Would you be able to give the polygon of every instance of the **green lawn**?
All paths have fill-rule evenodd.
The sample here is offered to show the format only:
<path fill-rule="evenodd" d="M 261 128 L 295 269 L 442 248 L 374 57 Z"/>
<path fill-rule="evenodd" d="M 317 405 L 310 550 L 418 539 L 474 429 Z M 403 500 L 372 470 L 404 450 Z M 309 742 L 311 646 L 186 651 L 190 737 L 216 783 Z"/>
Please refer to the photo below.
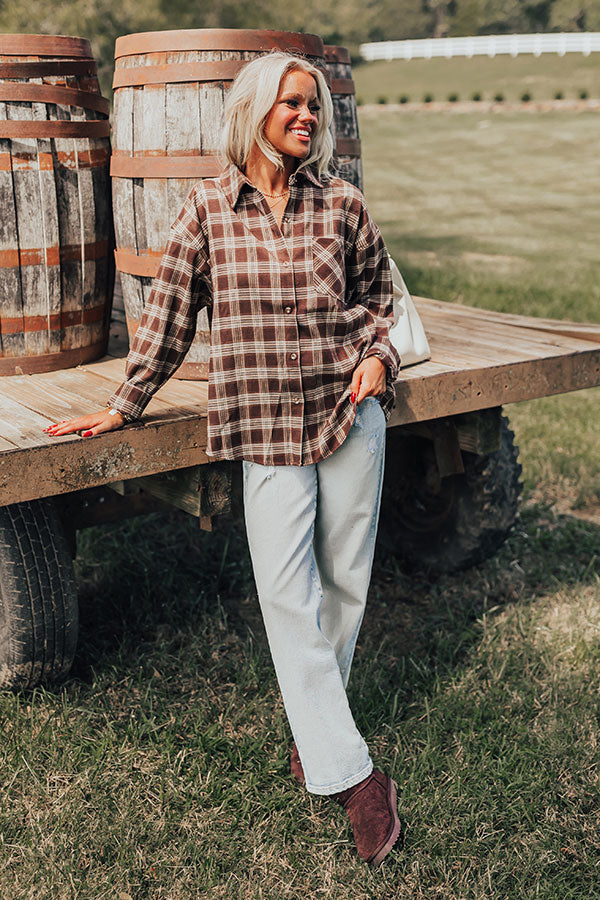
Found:
<path fill-rule="evenodd" d="M 553 112 L 541 115 L 500 114 L 424 114 L 363 109 L 360 118 L 364 163 L 365 192 L 371 209 L 413 294 L 508 312 L 600 322 L 600 282 L 598 278 L 598 248 L 600 241 L 600 206 L 594 186 L 600 184 L 600 158 L 597 152 L 598 113 Z M 513 406 L 508 411 L 520 445 L 526 487 L 535 497 L 561 501 L 561 507 L 595 505 L 600 499 L 600 391 L 596 389 Z"/>
<path fill-rule="evenodd" d="M 405 95 L 413 102 L 421 102 L 425 94 L 431 94 L 435 100 L 446 100 L 451 93 L 456 93 L 461 100 L 470 100 L 474 92 L 479 92 L 484 100 L 491 100 L 498 92 L 502 93 L 507 101 L 518 101 L 526 91 L 536 100 L 553 99 L 557 91 L 561 91 L 565 99 L 577 99 L 581 90 L 585 90 L 590 98 L 598 98 L 600 94 L 600 67 L 597 53 L 586 57 L 579 54 L 552 55 L 544 54 L 537 58 L 532 55 L 523 55 L 513 58 L 509 56 L 441 59 L 378 61 L 352 67 L 358 100 L 364 103 L 374 103 L 384 96 L 388 103 L 396 103 L 401 95 Z"/>
<path fill-rule="evenodd" d="M 394 774 L 406 830 L 406 846 L 373 872 L 357 860 L 343 812 L 325 799 L 309 797 L 289 778 L 289 734 L 260 619 L 244 535 L 238 526 L 204 534 L 192 518 L 152 516 L 82 533 L 77 564 L 81 605 L 81 641 L 71 679 L 59 690 L 0 696 L 0 897 L 21 900 L 387 900 L 587 900 L 600 897 L 600 707 L 600 526 L 567 513 L 596 511 L 599 489 L 598 391 L 534 402 L 509 410 L 520 443 L 528 496 L 518 527 L 495 558 L 459 576 L 435 578 L 404 573 L 392 556 L 378 555 L 350 687 L 350 702 L 377 764 Z M 387 115 L 373 118 L 365 111 L 361 119 L 368 200 L 414 293 L 526 312 L 597 319 L 598 290 L 592 265 L 598 229 L 594 116 L 500 117 L 496 118 Z"/>

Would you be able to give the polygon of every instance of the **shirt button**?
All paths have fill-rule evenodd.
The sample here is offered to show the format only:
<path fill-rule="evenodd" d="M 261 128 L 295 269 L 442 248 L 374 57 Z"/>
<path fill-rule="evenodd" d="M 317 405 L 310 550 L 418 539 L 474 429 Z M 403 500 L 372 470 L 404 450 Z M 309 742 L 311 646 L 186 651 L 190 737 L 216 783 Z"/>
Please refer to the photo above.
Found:
<path fill-rule="evenodd" d="M 286 307 L 285 308 L 285 312 L 286 314 L 290 314 L 292 311 L 292 307 L 288 306 Z"/>
<path fill-rule="evenodd" d="M 293 360 L 297 359 L 297 354 L 295 353 L 291 353 L 290 356 L 291 359 Z"/>
<path fill-rule="evenodd" d="M 296 404 L 296 405 L 300 403 L 300 398 L 295 397 L 294 399 L 293 397 L 293 403 Z"/>
<path fill-rule="evenodd" d="M 290 262 L 286 260 L 287 261 L 282 261 L 282 266 L 285 268 L 289 268 L 290 264 Z"/>

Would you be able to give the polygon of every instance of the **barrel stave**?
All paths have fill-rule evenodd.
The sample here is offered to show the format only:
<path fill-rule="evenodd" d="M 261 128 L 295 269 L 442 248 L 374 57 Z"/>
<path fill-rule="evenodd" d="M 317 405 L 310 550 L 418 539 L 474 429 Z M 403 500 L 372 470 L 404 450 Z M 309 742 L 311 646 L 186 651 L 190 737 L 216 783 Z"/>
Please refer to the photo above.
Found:
<path fill-rule="evenodd" d="M 104 352 L 107 338 L 113 263 L 111 258 L 112 228 L 109 174 L 109 144 L 106 138 L 82 137 L 14 137 L 0 141 L 3 214 L 2 249 L 10 250 L 13 270 L 3 267 L 0 274 L 3 289 L 0 373 L 46 371 L 90 360 Z M 89 105 L 97 107 L 100 94 L 94 60 L 84 57 L 88 42 L 42 36 L 4 36 L 0 42 L 0 83 L 49 86 L 78 92 L 77 102 L 85 104 L 87 94 L 93 95 Z M 28 122 L 96 122 L 100 118 L 95 110 L 67 102 L 12 101 L 0 104 L 0 119 Z M 11 334 L 10 320 L 20 316 L 20 333 Z M 28 43 L 32 53 L 12 53 L 15 46 Z M 74 46 L 76 61 L 67 57 Z M 46 53 L 51 43 L 56 52 Z"/>

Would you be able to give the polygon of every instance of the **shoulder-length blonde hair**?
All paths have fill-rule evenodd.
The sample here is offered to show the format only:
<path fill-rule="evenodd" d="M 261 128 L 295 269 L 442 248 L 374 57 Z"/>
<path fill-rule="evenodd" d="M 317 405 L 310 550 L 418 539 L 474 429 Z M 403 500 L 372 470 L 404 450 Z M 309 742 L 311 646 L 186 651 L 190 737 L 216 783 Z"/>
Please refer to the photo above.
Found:
<path fill-rule="evenodd" d="M 317 87 L 317 95 L 321 108 L 316 129 L 312 138 L 309 156 L 299 164 L 299 168 L 311 165 L 316 166 L 319 176 L 327 171 L 333 154 L 333 142 L 329 127 L 333 117 L 333 106 L 329 90 L 322 72 L 303 58 L 280 52 L 274 52 L 248 62 L 236 77 L 225 101 L 225 119 L 222 137 L 222 151 L 228 161 L 243 170 L 255 142 L 265 156 L 279 168 L 283 168 L 283 157 L 264 136 L 265 121 L 277 98 L 283 77 L 292 70 L 300 70 L 314 77 Z"/>

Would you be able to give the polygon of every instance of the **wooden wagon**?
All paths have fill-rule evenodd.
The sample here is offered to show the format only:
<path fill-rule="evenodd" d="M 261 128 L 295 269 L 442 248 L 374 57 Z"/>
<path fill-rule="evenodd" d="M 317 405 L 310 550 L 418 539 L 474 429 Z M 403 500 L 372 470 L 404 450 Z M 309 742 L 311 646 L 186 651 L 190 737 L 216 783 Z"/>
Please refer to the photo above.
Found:
<path fill-rule="evenodd" d="M 85 439 L 72 435 L 56 439 L 42 432 L 47 425 L 101 407 L 123 377 L 127 341 L 124 323 L 114 318 L 107 357 L 68 371 L 3 377 L 0 392 L 0 584 L 3 620 L 0 624 L 0 687 L 25 687 L 66 674 L 72 662 L 77 638 L 77 598 L 72 565 L 78 528 L 176 506 L 199 518 L 202 526 L 210 530 L 215 515 L 239 511 L 239 464 L 210 461 L 206 454 L 207 383 L 170 380 L 156 395 L 141 421 L 122 430 Z M 507 536 L 517 515 L 519 490 L 517 450 L 500 408 L 505 404 L 600 385 L 600 325 L 571 323 L 502 314 L 421 298 L 414 298 L 430 339 L 432 360 L 401 371 L 396 390 L 396 405 L 388 425 L 387 460 L 379 540 L 392 552 L 406 555 L 431 568 L 450 570 L 473 564 L 492 554 Z"/>

